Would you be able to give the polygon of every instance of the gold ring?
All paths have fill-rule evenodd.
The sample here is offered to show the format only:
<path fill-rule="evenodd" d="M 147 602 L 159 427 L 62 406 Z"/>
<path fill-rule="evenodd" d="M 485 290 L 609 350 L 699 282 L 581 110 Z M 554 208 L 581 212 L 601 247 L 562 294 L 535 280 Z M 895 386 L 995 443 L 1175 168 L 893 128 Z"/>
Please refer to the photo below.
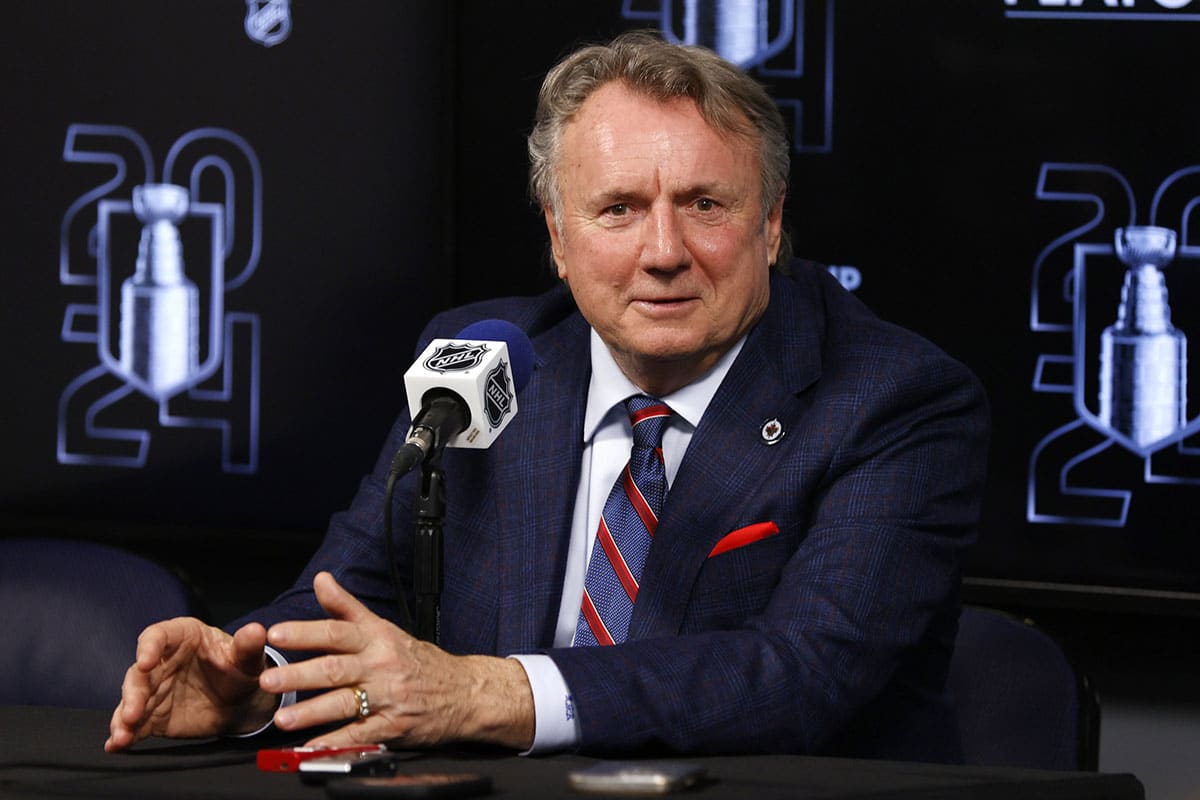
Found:
<path fill-rule="evenodd" d="M 352 689 L 357 707 L 357 717 L 364 718 L 368 716 L 370 712 L 370 708 L 368 694 L 364 688 L 354 687 Z"/>

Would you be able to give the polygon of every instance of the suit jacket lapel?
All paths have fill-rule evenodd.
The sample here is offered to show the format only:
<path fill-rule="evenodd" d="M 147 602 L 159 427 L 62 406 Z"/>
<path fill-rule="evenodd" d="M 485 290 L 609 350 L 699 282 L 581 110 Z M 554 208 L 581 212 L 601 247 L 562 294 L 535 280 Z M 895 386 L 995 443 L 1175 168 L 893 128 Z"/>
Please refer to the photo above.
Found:
<path fill-rule="evenodd" d="M 496 440 L 498 473 L 494 486 L 499 523 L 499 606 L 496 653 L 527 652 L 552 645 L 560 602 L 581 457 L 584 404 L 590 372 L 587 325 L 577 313 L 560 325 L 533 340 L 537 360 L 530 382 L 518 397 L 518 416 L 511 425 L 521 424 Z"/>
<path fill-rule="evenodd" d="M 670 489 L 644 571 L 630 626 L 629 639 L 677 635 L 686 610 L 691 587 L 710 550 L 723 535 L 739 527 L 764 520 L 743 518 L 745 500 L 756 492 L 762 478 L 787 451 L 784 441 L 769 447 L 761 434 L 764 422 L 777 418 L 787 432 L 803 424 L 797 395 L 818 379 L 820 372 L 820 332 L 825 322 L 811 285 L 797 286 L 777 276 L 772 281 L 772 297 L 767 312 L 749 335 L 742 350 L 713 399 L 693 437 L 684 461 Z"/>

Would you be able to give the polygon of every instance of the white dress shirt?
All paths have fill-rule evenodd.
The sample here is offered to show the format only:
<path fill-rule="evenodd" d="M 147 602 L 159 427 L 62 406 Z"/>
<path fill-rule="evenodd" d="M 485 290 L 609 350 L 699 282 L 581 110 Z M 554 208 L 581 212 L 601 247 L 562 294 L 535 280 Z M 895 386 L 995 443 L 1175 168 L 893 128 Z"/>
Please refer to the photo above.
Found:
<path fill-rule="evenodd" d="M 575 509 L 571 528 L 565 577 L 554 642 L 554 647 L 569 647 L 573 642 L 579 617 L 586 572 L 603 508 L 619 474 L 628 462 L 633 442 L 631 425 L 623 403 L 630 396 L 644 393 L 624 375 L 595 331 L 590 332 L 591 373 L 582 432 L 584 444 Z M 534 743 L 528 754 L 538 754 L 575 747 L 579 740 L 579 723 L 568 686 L 548 655 L 513 655 L 525 669 L 533 690 L 536 723 Z M 744 336 L 702 377 L 670 395 L 659 398 L 675 412 L 663 434 L 662 446 L 668 489 L 673 482 L 697 425 L 744 343 Z"/>

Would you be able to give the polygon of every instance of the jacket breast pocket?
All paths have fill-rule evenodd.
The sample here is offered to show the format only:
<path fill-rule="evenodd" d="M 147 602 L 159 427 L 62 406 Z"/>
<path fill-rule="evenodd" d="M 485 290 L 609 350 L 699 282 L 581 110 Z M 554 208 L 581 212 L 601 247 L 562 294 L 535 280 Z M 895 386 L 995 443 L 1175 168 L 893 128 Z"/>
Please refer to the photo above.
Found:
<path fill-rule="evenodd" d="M 802 538 L 802 527 L 795 526 L 789 529 L 771 531 L 767 529 L 749 530 L 743 529 L 723 537 L 700 568 L 684 621 L 684 632 L 727 629 L 741 626 L 746 619 L 762 612 L 779 582 L 783 570 Z"/>

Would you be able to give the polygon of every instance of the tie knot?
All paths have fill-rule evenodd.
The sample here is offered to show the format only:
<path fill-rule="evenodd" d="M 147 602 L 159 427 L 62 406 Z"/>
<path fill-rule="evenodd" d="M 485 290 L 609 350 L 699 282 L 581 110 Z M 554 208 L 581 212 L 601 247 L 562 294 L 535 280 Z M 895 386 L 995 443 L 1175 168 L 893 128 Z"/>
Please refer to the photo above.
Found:
<path fill-rule="evenodd" d="M 673 412 L 668 406 L 657 399 L 644 395 L 636 395 L 626 400 L 625 404 L 632 425 L 634 446 L 638 446 L 656 448 L 660 447 L 663 434 Z"/>

